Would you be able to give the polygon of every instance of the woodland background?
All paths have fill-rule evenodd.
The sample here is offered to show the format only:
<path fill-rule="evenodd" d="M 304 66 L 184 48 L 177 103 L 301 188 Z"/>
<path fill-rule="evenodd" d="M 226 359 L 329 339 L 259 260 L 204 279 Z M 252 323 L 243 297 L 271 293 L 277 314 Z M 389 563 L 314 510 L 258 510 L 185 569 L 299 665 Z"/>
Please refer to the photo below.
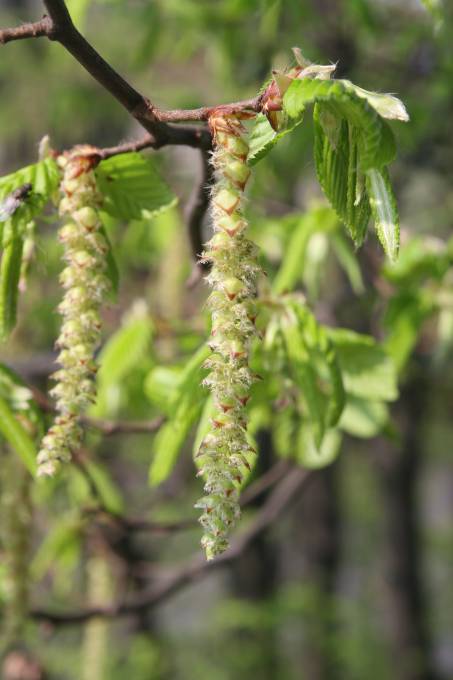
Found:
<path fill-rule="evenodd" d="M 148 612 L 122 620 L 80 627 L 30 623 L 26 641 L 50 678 L 98 680 L 129 677 L 138 680 L 229 680 L 235 678 L 331 680 L 342 679 L 446 680 L 453 677 L 453 362 L 450 311 L 439 328 L 437 314 L 402 317 L 399 339 L 411 349 L 407 361 L 401 359 L 400 398 L 392 406 L 385 434 L 369 439 L 346 436 L 336 462 L 316 472 L 288 511 L 234 562 L 205 575 Z M 407 105 L 412 122 L 396 129 L 400 155 L 392 169 L 405 243 L 414 238 L 421 268 L 402 273 L 398 283 L 403 299 L 431 289 L 439 279 L 437 260 L 423 261 L 428 245 L 449 241 L 452 225 L 453 26 L 450 7 L 430 2 L 431 12 L 414 0 L 73 0 L 68 3 L 75 22 L 103 55 L 159 106 L 189 108 L 254 96 L 272 68 L 288 64 L 295 44 L 315 63 L 338 62 L 337 74 L 371 90 L 395 92 Z M 105 388 L 98 416 L 140 419 L 157 416 L 156 396 L 146 391 L 146 377 L 154 365 L 183 363 L 204 338 L 207 323 L 200 311 L 207 292 L 202 283 L 190 289 L 185 285 L 193 267 L 184 220 L 184 206 L 201 170 L 197 150 L 170 148 L 152 153 L 180 203 L 148 222 L 138 221 L 111 234 L 120 273 L 119 300 L 105 312 L 106 338 L 143 299 L 151 311 L 149 337 L 114 384 Z M 0 48 L 0 168 L 2 176 L 36 160 L 38 140 L 50 133 L 52 145 L 61 150 L 81 141 L 107 147 L 141 135 L 121 108 L 58 44 L 32 39 Z M 263 248 L 270 273 L 278 267 L 296 217 L 323 199 L 314 174 L 310 123 L 306 123 L 258 165 L 249 195 L 253 235 Z M 91 432 L 89 446 L 109 471 L 110 501 L 126 515 L 168 521 L 194 517 L 193 503 L 200 493 L 188 442 L 169 480 L 152 491 L 147 484 L 152 434 L 118 435 L 102 438 Z M 322 321 L 385 337 L 399 321 L 398 308 L 385 329 L 381 319 L 393 286 L 382 274 L 383 256 L 373 236 L 357 254 L 359 269 L 349 262 L 349 278 L 328 249 L 313 245 L 302 283 Z M 68 500 L 86 497 L 84 485 L 77 477 L 64 498 L 58 495 L 46 509 L 47 486 L 38 499 L 39 537 L 56 536 L 33 562 L 36 601 L 77 607 L 86 600 L 86 575 L 90 541 L 80 529 L 80 519 Z M 2 359 L 30 383 L 45 391 L 54 356 L 50 349 L 58 332 L 58 273 L 61 268 L 53 223 L 40 225 L 40 263 L 31 270 L 27 297 L 21 302 L 20 324 L 11 343 L 1 349 Z M 177 532 L 136 534 L 110 561 L 115 575 L 105 601 L 114 600 L 129 568 L 136 582 L 183 560 L 198 548 L 199 528 Z M 0 25 L 7 26 L 40 17 L 41 4 L 32 0 L 0 1 Z M 265 421 L 260 429 L 261 469 L 264 473 L 277 458 Z M 89 646 L 91 641 L 108 633 L 107 648 Z M 453 269 L 441 274 L 448 281 Z"/>

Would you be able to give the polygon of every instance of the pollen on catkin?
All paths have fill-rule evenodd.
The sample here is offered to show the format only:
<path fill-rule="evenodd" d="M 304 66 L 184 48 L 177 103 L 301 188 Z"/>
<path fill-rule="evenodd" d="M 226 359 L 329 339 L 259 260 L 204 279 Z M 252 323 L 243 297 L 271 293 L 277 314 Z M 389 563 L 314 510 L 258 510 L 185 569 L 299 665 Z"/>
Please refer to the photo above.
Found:
<path fill-rule="evenodd" d="M 57 360 L 61 368 L 52 375 L 55 384 L 50 394 L 55 398 L 58 415 L 42 442 L 38 458 L 38 475 L 54 475 L 62 462 L 70 461 L 72 453 L 81 443 L 82 432 L 79 423 L 80 414 L 95 400 L 95 382 L 96 368 L 94 353 L 99 342 L 101 331 L 100 309 L 109 288 L 109 281 L 105 274 L 108 245 L 101 231 L 102 224 L 100 220 L 98 210 L 102 202 L 102 197 L 97 189 L 94 168 L 99 159 L 92 147 L 75 147 L 73 150 L 59 157 L 58 162 L 63 171 L 63 177 L 61 185 L 62 196 L 59 207 L 59 213 L 69 218 L 59 231 L 58 237 L 64 248 L 63 258 L 66 265 L 60 275 L 60 282 L 65 292 L 63 299 L 58 308 L 63 320 L 56 346 L 60 350 Z"/>
<path fill-rule="evenodd" d="M 237 115 L 217 110 L 209 120 L 213 135 L 214 151 L 212 158 L 216 177 L 212 198 L 213 237 L 206 246 L 204 261 L 211 263 L 211 269 L 206 279 L 213 290 L 208 299 L 212 320 L 211 337 L 209 343 L 212 353 L 205 366 L 211 370 L 203 383 L 211 390 L 215 412 L 211 421 L 211 427 L 201 444 L 197 457 L 201 467 L 199 473 L 205 480 L 204 490 L 206 494 L 195 506 L 203 510 L 200 520 L 205 532 L 201 542 L 208 560 L 223 552 L 228 546 L 228 534 L 240 516 L 239 496 L 242 479 L 249 466 L 248 455 L 252 449 L 247 438 L 247 419 L 245 407 L 249 398 L 249 390 L 255 378 L 249 366 L 250 341 L 255 334 L 256 304 L 256 281 L 260 268 L 256 261 L 257 248 L 245 235 L 248 225 L 243 213 L 243 193 L 250 174 L 246 161 L 248 145 L 243 136 L 244 129 Z"/>

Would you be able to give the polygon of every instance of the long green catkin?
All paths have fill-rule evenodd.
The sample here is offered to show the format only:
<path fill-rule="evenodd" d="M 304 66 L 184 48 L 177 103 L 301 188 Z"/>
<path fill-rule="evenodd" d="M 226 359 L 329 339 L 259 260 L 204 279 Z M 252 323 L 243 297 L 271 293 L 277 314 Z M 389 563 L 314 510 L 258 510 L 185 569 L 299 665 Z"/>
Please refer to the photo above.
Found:
<path fill-rule="evenodd" d="M 68 222 L 59 230 L 59 239 L 64 248 L 65 269 L 61 272 L 60 281 L 66 292 L 58 309 L 64 320 L 56 344 L 60 351 L 57 360 L 61 367 L 52 377 L 57 382 L 50 394 L 55 398 L 58 414 L 53 425 L 43 439 L 38 458 L 38 475 L 54 475 L 62 462 L 69 461 L 74 450 L 80 445 L 82 434 L 79 422 L 80 415 L 95 398 L 95 380 L 96 368 L 94 353 L 100 339 L 101 329 L 100 309 L 109 287 L 109 281 L 105 274 L 108 245 L 101 231 L 102 224 L 98 212 L 103 199 L 97 188 L 94 167 L 98 159 L 91 147 L 75 147 L 72 151 L 59 157 L 58 161 L 63 170 L 61 188 L 63 195 L 59 208 L 60 214 L 69 216 Z"/>
<path fill-rule="evenodd" d="M 245 235 L 248 225 L 243 213 L 243 193 L 251 171 L 246 164 L 248 145 L 243 136 L 244 128 L 237 116 L 217 110 L 210 119 L 215 148 L 212 160 L 215 169 L 216 179 L 212 197 L 212 214 L 214 234 L 207 246 L 203 259 L 213 265 L 206 279 L 213 289 L 208 301 L 212 316 L 212 326 L 210 344 L 213 354 L 204 365 L 211 370 L 204 383 L 211 390 L 215 411 L 211 421 L 211 429 L 202 441 L 197 457 L 201 464 L 200 474 L 205 478 L 204 490 L 206 495 L 195 504 L 204 511 L 199 520 L 205 531 L 201 541 L 208 561 L 228 548 L 228 534 L 240 517 L 239 494 L 244 472 L 249 466 L 247 455 L 252 448 L 247 439 L 247 418 L 245 409 L 249 396 L 249 390 L 255 378 L 249 366 L 250 339 L 256 334 L 255 326 L 256 308 L 254 300 L 256 296 L 256 281 L 260 268 L 256 260 L 257 248 Z"/>

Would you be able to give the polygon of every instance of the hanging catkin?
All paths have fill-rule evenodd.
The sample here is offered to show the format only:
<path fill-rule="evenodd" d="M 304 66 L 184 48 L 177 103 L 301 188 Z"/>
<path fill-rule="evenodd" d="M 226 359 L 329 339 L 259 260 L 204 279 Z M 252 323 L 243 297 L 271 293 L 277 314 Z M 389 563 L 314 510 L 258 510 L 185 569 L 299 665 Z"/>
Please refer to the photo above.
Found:
<path fill-rule="evenodd" d="M 95 151 L 89 147 L 75 147 L 72 151 L 59 157 L 58 161 L 63 170 L 61 189 L 63 194 L 59 209 L 61 215 L 68 215 L 68 222 L 59 230 L 59 240 L 63 244 L 65 267 L 60 276 L 60 281 L 66 293 L 58 309 L 63 318 L 60 334 L 56 344 L 59 350 L 58 361 L 62 368 L 52 375 L 56 383 L 50 394 L 55 398 L 58 415 L 43 441 L 38 457 L 38 475 L 54 475 L 61 462 L 70 460 L 72 452 L 81 444 L 80 415 L 89 404 L 94 401 L 96 367 L 93 355 L 100 339 L 101 328 L 100 309 L 110 284 L 105 274 L 108 245 L 100 230 L 102 226 L 98 212 L 103 198 L 97 190 L 94 168 L 98 160 Z"/>
<path fill-rule="evenodd" d="M 256 260 L 257 248 L 245 235 L 248 225 L 243 213 L 243 193 L 250 174 L 246 161 L 248 146 L 243 136 L 244 128 L 237 116 L 218 110 L 209 118 L 214 142 L 213 162 L 216 178 L 212 199 L 213 238 L 208 243 L 203 258 L 213 266 L 206 279 L 213 289 L 208 301 L 212 316 L 212 327 L 210 344 L 213 354 L 205 364 L 211 371 L 203 383 L 211 390 L 215 411 L 211 421 L 212 427 L 202 442 L 198 455 L 201 466 L 200 474 L 204 477 L 206 494 L 196 505 L 203 510 L 200 521 L 205 531 L 202 542 L 208 560 L 227 549 L 229 532 L 240 516 L 239 491 L 245 469 L 250 467 L 246 455 L 252 450 L 247 438 L 247 418 L 245 409 L 249 396 L 249 390 L 254 378 L 248 364 L 250 341 L 255 334 L 256 309 L 254 300 L 256 296 L 256 279 L 260 269 Z"/>

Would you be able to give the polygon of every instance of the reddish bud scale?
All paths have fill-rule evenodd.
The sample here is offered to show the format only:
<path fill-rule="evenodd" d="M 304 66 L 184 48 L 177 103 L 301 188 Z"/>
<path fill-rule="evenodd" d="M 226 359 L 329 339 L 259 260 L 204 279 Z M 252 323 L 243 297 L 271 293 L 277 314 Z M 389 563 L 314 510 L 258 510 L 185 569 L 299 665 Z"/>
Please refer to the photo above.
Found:
<path fill-rule="evenodd" d="M 94 359 L 94 352 L 99 342 L 101 329 L 100 308 L 109 284 L 104 272 L 106 267 L 105 257 L 108 247 L 105 238 L 100 231 L 102 225 L 98 213 L 102 198 L 97 190 L 93 169 L 99 161 L 99 155 L 90 147 L 78 147 L 58 159 L 58 165 L 64 170 L 61 185 L 63 195 L 59 207 L 59 214 L 68 214 L 71 220 L 60 229 L 59 239 L 64 249 L 63 258 L 67 265 L 60 275 L 60 281 L 66 293 L 58 308 L 63 320 L 60 335 L 55 344 L 59 349 L 58 362 L 61 367 L 53 376 L 56 383 L 50 394 L 55 397 L 58 414 L 53 425 L 43 439 L 38 457 L 38 475 L 54 475 L 61 463 L 71 460 L 72 452 L 81 444 L 82 432 L 78 422 L 80 415 L 95 399 L 96 390 L 94 380 L 97 369 Z"/>
<path fill-rule="evenodd" d="M 203 382 L 212 392 L 215 411 L 211 419 L 211 428 L 201 444 L 197 457 L 201 462 L 206 494 L 197 504 L 203 511 L 200 522 L 205 532 L 201 541 L 209 560 L 228 548 L 228 533 L 240 517 L 239 490 L 246 471 L 250 469 L 248 458 L 251 448 L 246 436 L 247 420 L 245 408 L 253 378 L 248 365 L 250 342 L 256 331 L 249 317 L 255 318 L 256 277 L 260 270 L 256 260 L 256 246 L 245 237 L 247 222 L 242 211 L 243 192 L 251 171 L 245 163 L 249 148 L 243 136 L 244 129 L 238 116 L 227 110 L 217 109 L 209 120 L 215 143 L 213 162 L 216 173 L 216 183 L 213 194 L 212 211 L 214 234 L 203 255 L 204 260 L 213 263 L 207 279 L 213 290 L 207 303 L 212 313 L 212 329 L 209 345 L 213 353 L 204 365 L 211 371 Z"/>

